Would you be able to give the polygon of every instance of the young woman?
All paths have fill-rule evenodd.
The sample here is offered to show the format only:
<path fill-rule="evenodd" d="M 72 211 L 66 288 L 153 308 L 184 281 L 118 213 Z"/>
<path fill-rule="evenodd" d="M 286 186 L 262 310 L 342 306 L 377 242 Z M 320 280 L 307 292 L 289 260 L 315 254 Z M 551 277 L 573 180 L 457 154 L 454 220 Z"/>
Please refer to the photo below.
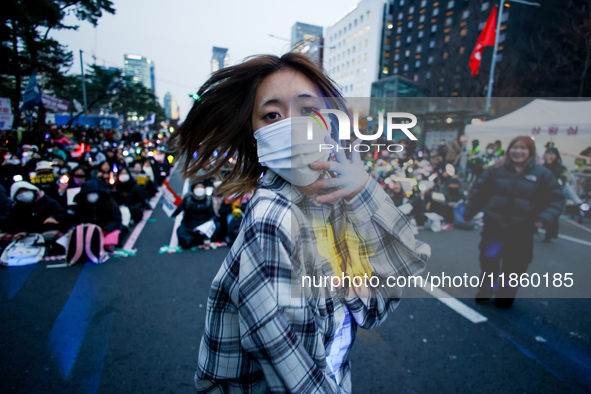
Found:
<path fill-rule="evenodd" d="M 564 192 L 566 181 L 566 168 L 562 164 L 562 160 L 559 151 L 553 147 L 546 150 L 543 157 L 544 163 L 544 167 L 550 170 L 562 186 Z M 559 220 L 558 216 L 553 223 L 549 223 L 546 227 L 546 232 L 544 240 L 545 243 L 549 243 L 552 238 L 557 238 L 559 229 Z"/>
<path fill-rule="evenodd" d="M 255 191 L 245 211 L 239 235 L 213 281 L 207 306 L 206 326 L 201 342 L 195 382 L 199 392 L 254 393 L 351 392 L 349 353 L 358 326 L 369 328 L 379 325 L 399 303 L 400 288 L 353 286 L 350 282 L 333 290 L 328 286 L 319 291 L 302 285 L 302 277 L 360 273 L 360 265 L 370 277 L 409 276 L 422 271 L 430 254 L 429 246 L 415 240 L 408 223 L 376 181 L 366 173 L 357 153 L 349 163 L 341 149 L 336 155 L 337 161 L 316 161 L 318 145 L 312 153 L 302 136 L 293 129 L 312 109 L 319 110 L 326 97 L 341 97 L 334 85 L 311 60 L 301 54 L 289 53 L 279 57 L 268 55 L 254 57 L 241 64 L 217 71 L 198 91 L 200 97 L 175 136 L 177 147 L 186 159 L 184 170 L 187 176 L 193 176 L 216 156 L 211 169 L 199 178 L 212 177 L 231 159 L 236 164 L 217 189 L 223 196 L 240 195 Z M 339 110 L 346 111 L 346 107 L 336 99 Z"/>
<path fill-rule="evenodd" d="M 500 272 L 504 273 L 504 283 L 491 283 L 490 279 L 483 281 L 483 286 L 475 297 L 480 304 L 496 294 L 495 304 L 500 308 L 509 308 L 513 303 L 518 287 L 511 287 L 509 275 L 514 274 L 524 274 L 533 258 L 533 237 L 537 230 L 555 221 L 562 210 L 564 203 L 564 197 L 558 181 L 549 170 L 535 163 L 535 145 L 531 138 L 526 136 L 519 136 L 512 140 L 503 159 L 494 166 L 486 170 L 472 188 L 463 218 L 468 222 L 477 212 L 484 211 L 484 226 L 480 248 L 480 266 L 486 278 L 492 273 L 496 279 Z"/>

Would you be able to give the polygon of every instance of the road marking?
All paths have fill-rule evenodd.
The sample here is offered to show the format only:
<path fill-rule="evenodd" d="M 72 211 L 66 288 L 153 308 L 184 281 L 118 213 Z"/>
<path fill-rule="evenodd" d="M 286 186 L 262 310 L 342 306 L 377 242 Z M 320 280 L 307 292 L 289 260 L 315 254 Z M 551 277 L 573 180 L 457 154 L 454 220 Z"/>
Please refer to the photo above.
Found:
<path fill-rule="evenodd" d="M 591 229 L 587 228 L 589 227 L 584 226 L 573 220 L 567 220 L 567 222 L 568 222 L 590 233 L 591 233 Z"/>
<path fill-rule="evenodd" d="M 143 216 L 139 223 L 137 223 L 134 229 L 127 240 L 122 250 L 128 251 L 132 251 L 133 247 L 138 239 L 153 211 L 157 205 L 162 195 L 162 185 L 158 191 L 156 195 L 150 200 L 151 209 L 143 212 Z M 167 180 L 174 174 L 178 164 L 178 160 L 171 169 Z"/>
<path fill-rule="evenodd" d="M 148 220 L 152 216 L 153 211 L 160 199 L 162 194 L 162 190 L 160 189 L 150 202 L 152 209 L 144 211 L 142 219 L 137 224 L 124 245 L 123 250 L 128 251 L 132 251 L 133 247 L 139 236 L 143 230 Z"/>
<path fill-rule="evenodd" d="M 473 323 L 477 324 L 478 323 L 486 322 L 489 319 L 476 311 L 457 299 L 453 297 L 444 291 L 436 287 L 432 289 L 428 285 L 427 288 L 423 288 L 423 290 L 444 304 Z"/>
<path fill-rule="evenodd" d="M 591 246 L 591 242 L 572 237 L 560 234 L 558 234 L 558 238 L 564 239 L 569 241 L 577 243 L 588 246 Z M 546 231 L 542 229 L 538 229 L 539 233 L 544 234 L 546 233 Z"/>
<path fill-rule="evenodd" d="M 180 214 L 176 216 L 171 237 L 169 244 L 169 249 L 177 248 L 178 244 L 177 229 L 179 228 L 181 223 L 184 216 L 184 212 L 181 212 Z M 189 180 L 185 179 L 181 196 L 182 198 L 188 192 L 189 188 Z"/>

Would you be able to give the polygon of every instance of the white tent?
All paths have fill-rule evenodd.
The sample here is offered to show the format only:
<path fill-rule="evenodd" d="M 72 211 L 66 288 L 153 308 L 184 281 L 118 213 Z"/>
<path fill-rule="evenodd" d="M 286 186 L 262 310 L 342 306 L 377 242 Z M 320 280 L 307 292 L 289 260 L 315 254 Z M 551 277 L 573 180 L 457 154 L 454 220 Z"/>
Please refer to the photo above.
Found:
<path fill-rule="evenodd" d="M 570 169 L 574 169 L 574 158 L 583 150 L 591 145 L 591 101 L 561 101 L 537 99 L 517 110 L 497 119 L 482 123 L 466 126 L 465 131 L 470 140 L 478 139 L 482 150 L 486 148 L 487 143 L 500 140 L 505 148 L 514 137 L 522 135 L 530 136 L 536 142 L 537 150 L 542 150 L 547 141 L 553 141 L 563 157 L 564 164 Z M 544 152 L 536 152 L 540 155 Z"/>

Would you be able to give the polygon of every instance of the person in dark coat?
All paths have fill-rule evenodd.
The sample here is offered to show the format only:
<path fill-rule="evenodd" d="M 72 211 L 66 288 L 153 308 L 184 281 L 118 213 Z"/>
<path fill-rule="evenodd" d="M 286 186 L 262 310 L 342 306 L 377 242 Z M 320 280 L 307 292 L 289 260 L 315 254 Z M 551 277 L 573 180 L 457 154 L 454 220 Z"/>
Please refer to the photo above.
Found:
<path fill-rule="evenodd" d="M 99 226 L 106 233 L 121 229 L 122 221 L 122 216 L 119 207 L 115 201 L 108 193 L 103 182 L 99 179 L 94 178 L 86 181 L 81 187 L 81 190 L 74 200 L 77 204 L 75 208 L 74 218 L 75 224 L 91 223 Z"/>
<path fill-rule="evenodd" d="M 46 233 L 54 231 L 65 232 L 69 226 L 69 222 L 67 212 L 60 204 L 37 187 L 30 183 L 24 181 L 14 182 L 11 188 L 11 199 L 16 202 L 10 211 L 8 228 L 8 232 L 19 236 L 23 236 L 27 233 Z"/>
<path fill-rule="evenodd" d="M 544 161 L 544 167 L 550 170 L 553 174 L 558 180 L 561 185 L 564 185 L 566 181 L 565 173 L 566 169 L 562 164 L 562 160 L 559 151 L 553 147 L 546 150 L 543 157 Z M 559 222 L 558 216 L 553 223 L 549 223 L 546 227 L 546 232 L 544 242 L 549 243 L 552 238 L 558 238 Z"/>
<path fill-rule="evenodd" d="M 173 218 L 184 211 L 184 217 L 177 231 L 179 245 L 184 249 L 190 248 L 202 244 L 206 236 L 195 230 L 196 227 L 206 222 L 215 216 L 212 198 L 205 195 L 205 189 L 203 183 L 198 183 L 193 185 L 191 194 L 187 194 L 183 199 L 182 203 L 178 207 L 172 215 Z"/>
<path fill-rule="evenodd" d="M 555 221 L 561 212 L 565 201 L 560 184 L 551 171 L 535 163 L 535 146 L 531 138 L 524 136 L 515 138 L 509 145 L 504 158 L 494 166 L 486 170 L 475 184 L 470 194 L 463 219 L 468 222 L 477 212 L 484 211 L 484 225 L 480 247 L 480 265 L 486 279 L 476 296 L 476 301 L 482 303 L 496 294 L 495 304 L 500 308 L 509 308 L 512 304 L 518 288 L 510 283 L 510 274 L 524 274 L 533 258 L 533 237 L 537 230 Z M 490 273 L 496 279 L 501 271 L 504 275 L 504 284 L 489 280 Z"/>
<path fill-rule="evenodd" d="M 6 191 L 4 187 L 0 184 L 0 232 L 4 232 L 8 230 L 10 213 L 13 205 L 13 203 L 8 196 Z"/>
<path fill-rule="evenodd" d="M 115 186 L 115 191 L 111 193 L 112 196 L 117 203 L 117 204 L 127 206 L 129 209 L 133 220 L 136 224 L 142 219 L 143 211 L 147 207 L 144 190 L 140 185 L 139 187 L 126 168 L 121 168 Z"/>

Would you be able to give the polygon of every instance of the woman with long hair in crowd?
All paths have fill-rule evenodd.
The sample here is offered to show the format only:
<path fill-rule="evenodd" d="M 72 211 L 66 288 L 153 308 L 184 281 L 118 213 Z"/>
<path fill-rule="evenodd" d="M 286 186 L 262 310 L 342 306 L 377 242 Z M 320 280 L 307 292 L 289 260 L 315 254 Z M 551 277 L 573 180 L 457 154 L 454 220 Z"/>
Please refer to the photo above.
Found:
<path fill-rule="evenodd" d="M 219 70 L 198 90 L 198 97 L 187 118 L 173 138 L 185 160 L 184 173 L 193 176 L 217 155 L 210 170 L 198 177 L 204 179 L 216 174 L 231 159 L 237 162 L 216 192 L 222 195 L 238 197 L 254 190 L 245 212 L 238 237 L 213 281 L 207 305 L 205 329 L 201 342 L 195 382 L 199 392 L 243 393 L 248 392 L 296 393 L 307 392 L 351 393 L 349 353 L 358 326 L 369 328 L 379 325 L 397 306 L 400 296 L 399 289 L 345 285 L 331 289 L 330 285 L 319 290 L 301 285 L 304 276 L 321 277 L 354 272 L 354 265 L 362 261 L 367 275 L 380 277 L 414 275 L 423 270 L 430 253 L 429 246 L 415 240 L 407 221 L 376 181 L 365 172 L 358 153 L 349 161 L 342 150 L 336 153 L 337 161 L 327 161 L 330 152 L 318 152 L 318 145 L 306 144 L 307 115 L 329 105 L 325 97 L 336 97 L 335 109 L 347 111 L 335 86 L 309 58 L 301 54 L 289 53 L 280 57 L 269 55 L 256 56 L 240 64 Z M 314 126 L 314 140 L 335 144 L 329 135 Z"/>
<path fill-rule="evenodd" d="M 557 148 L 552 147 L 547 149 L 543 156 L 544 164 L 543 164 L 545 168 L 549 169 L 558 180 L 560 184 L 564 187 L 566 179 L 566 168 L 562 164 L 562 159 Z M 544 242 L 548 243 L 554 238 L 558 238 L 559 222 L 558 216 L 553 223 L 549 223 L 546 227 L 546 232 Z"/>
<path fill-rule="evenodd" d="M 559 183 L 551 171 L 535 162 L 536 151 L 533 140 L 526 136 L 520 136 L 513 139 L 507 148 L 504 158 L 483 173 L 472 188 L 464 215 L 464 220 L 469 221 L 477 212 L 484 211 L 484 225 L 480 247 L 480 265 L 485 279 L 476 297 L 477 303 L 483 303 L 495 294 L 495 304 L 500 308 L 509 308 L 513 302 L 519 286 L 512 286 L 520 281 L 510 281 L 510 275 L 516 274 L 518 278 L 526 271 L 533 258 L 533 238 L 538 228 L 546 227 L 556 221 L 562 210 L 564 203 L 564 197 Z M 501 284 L 497 278 L 502 272 L 504 280 Z"/>

